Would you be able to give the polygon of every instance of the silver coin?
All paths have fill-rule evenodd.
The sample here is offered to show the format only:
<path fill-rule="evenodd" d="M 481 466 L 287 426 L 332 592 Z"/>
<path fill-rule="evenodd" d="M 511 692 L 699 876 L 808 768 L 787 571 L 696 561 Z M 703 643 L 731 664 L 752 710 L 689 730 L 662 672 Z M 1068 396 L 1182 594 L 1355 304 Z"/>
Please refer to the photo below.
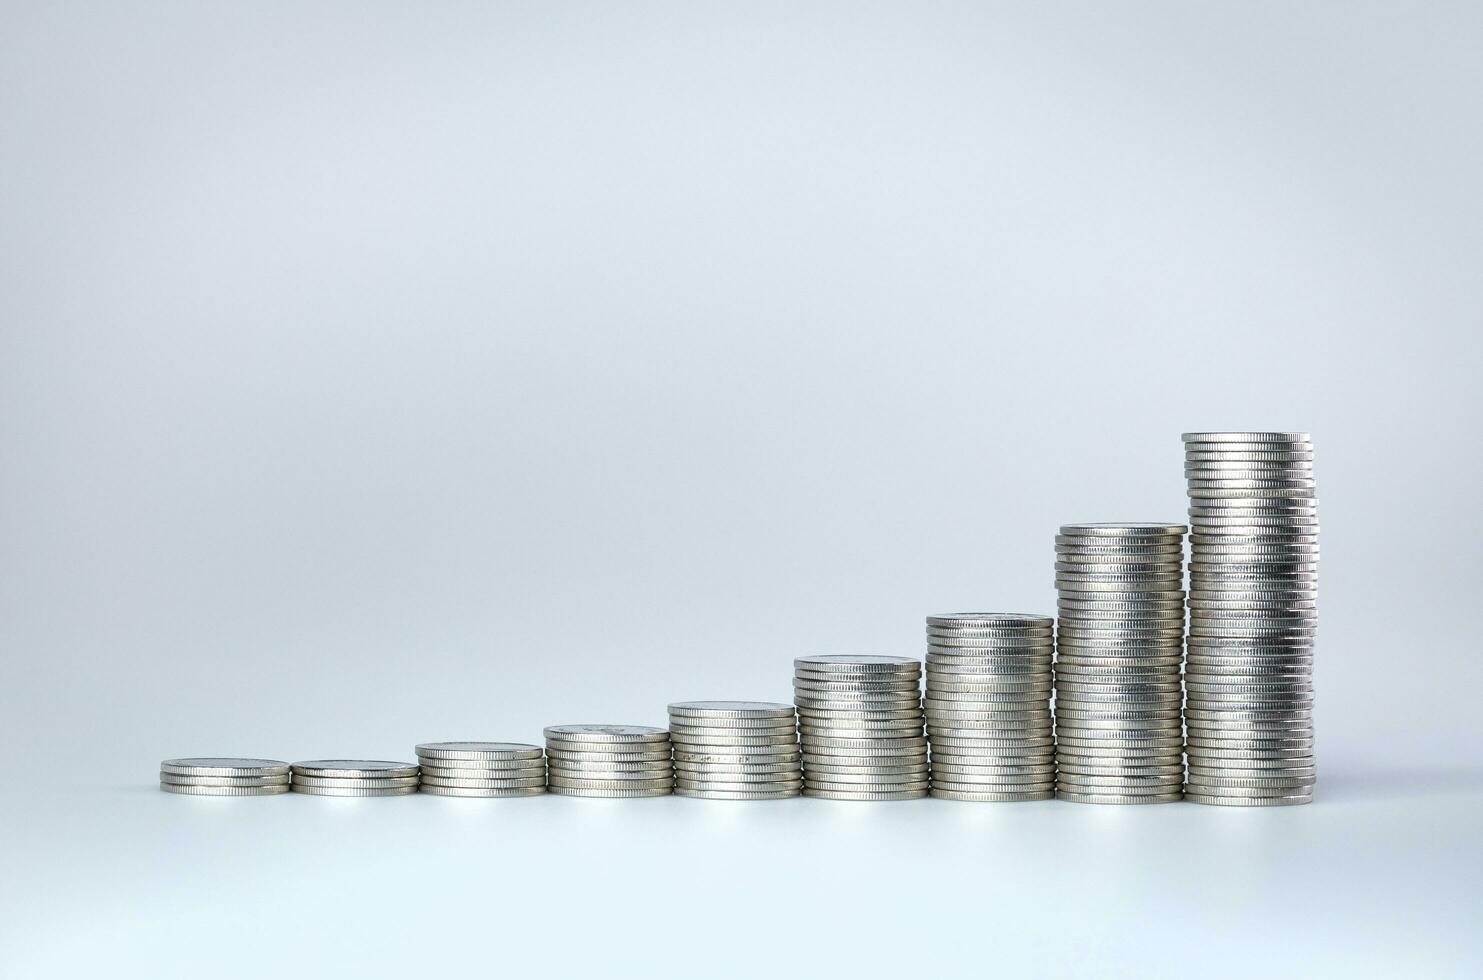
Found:
<path fill-rule="evenodd" d="M 673 740 L 676 746 L 694 747 L 699 746 L 726 746 L 739 747 L 761 745 L 796 744 L 798 736 L 796 732 L 791 731 L 786 734 L 749 736 L 718 736 L 676 735 Z"/>
<path fill-rule="evenodd" d="M 1185 444 L 1196 443 L 1250 443 L 1277 444 L 1285 446 L 1296 444 L 1306 445 L 1312 441 L 1308 432 L 1279 432 L 1271 431 L 1249 432 L 1219 431 L 1217 432 L 1186 432 L 1181 434 L 1181 439 Z"/>
<path fill-rule="evenodd" d="M 792 798 L 802 795 L 800 790 L 790 790 L 778 792 L 719 792 L 694 790 L 676 787 L 673 795 L 681 797 L 706 800 L 729 801 L 755 801 Z"/>
<path fill-rule="evenodd" d="M 653 789 L 595 789 L 553 785 L 548 787 L 547 792 L 552 795 L 580 797 L 624 799 L 668 796 L 673 794 L 672 786 Z"/>
<path fill-rule="evenodd" d="M 891 801 L 921 799 L 928 795 L 925 789 L 902 792 L 849 792 L 824 790 L 805 786 L 802 796 L 828 800 L 845 801 L 882 802 Z"/>
<path fill-rule="evenodd" d="M 1182 792 L 1157 795 L 1130 795 L 1114 793 L 1081 793 L 1059 790 L 1055 794 L 1056 799 L 1076 803 L 1110 805 L 1139 805 L 1178 802 L 1183 798 Z"/>
<path fill-rule="evenodd" d="M 680 783 L 711 782 L 754 783 L 786 783 L 801 779 L 802 767 L 783 772 L 764 771 L 760 772 L 743 772 L 712 770 L 677 770 L 674 778 Z"/>
<path fill-rule="evenodd" d="M 417 785 L 421 777 L 415 776 L 376 778 L 372 777 L 329 777 L 303 776 L 295 774 L 293 781 L 294 786 L 325 788 L 356 789 L 397 788 Z"/>
<path fill-rule="evenodd" d="M 672 718 L 764 719 L 768 718 L 791 719 L 794 715 L 793 705 L 776 702 L 742 701 L 694 701 L 672 703 L 667 707 Z"/>
<path fill-rule="evenodd" d="M 225 797 L 266 796 L 281 795 L 289 792 L 290 786 L 286 784 L 278 784 L 258 786 L 222 786 L 183 784 L 160 782 L 160 789 L 165 792 L 180 795 L 214 796 Z"/>
<path fill-rule="evenodd" d="M 656 780 L 612 779 L 560 776 L 553 773 L 548 780 L 548 788 L 627 791 L 645 791 L 669 787 L 673 781 L 670 777 Z"/>
<path fill-rule="evenodd" d="M 478 798 L 517 798 L 543 795 L 547 791 L 545 785 L 514 789 L 484 789 L 442 786 L 425 784 L 420 787 L 419 792 L 423 794 L 438 796 Z"/>
<path fill-rule="evenodd" d="M 943 627 L 947 628 L 964 627 L 986 628 L 1017 627 L 1044 627 L 1050 624 L 1049 617 L 1039 614 L 1011 613 L 956 613 L 927 616 L 925 621 L 929 627 Z"/>
<path fill-rule="evenodd" d="M 912 783 L 840 783 L 807 779 L 804 784 L 805 795 L 815 795 L 819 793 L 875 793 L 892 794 L 913 792 L 924 794 L 931 783 L 925 779 Z"/>
<path fill-rule="evenodd" d="M 929 793 L 934 798 L 965 802 L 1023 802 L 1052 799 L 1054 795 L 1051 791 L 1024 793 L 987 793 L 959 792 L 934 788 Z"/>
<path fill-rule="evenodd" d="M 180 775 L 244 777 L 251 776 L 273 776 L 289 774 L 289 763 L 274 760 L 245 758 L 207 757 L 163 760 L 160 765 L 160 771 Z"/>
<path fill-rule="evenodd" d="M 424 777 L 420 785 L 426 786 L 483 789 L 505 789 L 528 788 L 546 785 L 545 777 L 516 778 L 506 779 L 452 779 L 440 777 Z"/>
<path fill-rule="evenodd" d="M 420 767 L 423 773 L 431 771 L 435 773 L 448 774 L 459 772 L 477 773 L 484 772 L 507 772 L 534 769 L 539 770 L 544 768 L 545 761 L 544 754 L 530 758 L 473 760 L 449 759 L 419 759 Z"/>
<path fill-rule="evenodd" d="M 1057 766 L 1058 770 L 1063 773 L 1096 776 L 1138 777 L 1145 776 L 1175 776 L 1184 774 L 1185 766 L 1179 763 L 1145 766 L 1096 765 L 1077 761 L 1073 759 L 1065 759 Z"/>
<path fill-rule="evenodd" d="M 517 769 L 513 768 L 479 770 L 475 769 L 458 769 L 424 766 L 420 778 L 463 779 L 473 778 L 488 779 L 534 778 L 545 776 L 547 766 L 543 765 Z M 630 764 L 617 764 L 626 766 Z"/>
<path fill-rule="evenodd" d="M 242 787 L 284 785 L 289 785 L 289 775 L 249 776 L 230 776 L 184 775 L 162 771 L 159 776 L 160 782 L 186 786 L 235 786 Z"/>
<path fill-rule="evenodd" d="M 671 758 L 670 743 L 665 742 L 663 750 L 622 752 L 585 752 L 573 751 L 557 748 L 547 748 L 548 763 L 562 760 L 583 763 L 601 764 L 607 762 L 632 762 L 666 760 Z"/>
<path fill-rule="evenodd" d="M 738 764 L 722 763 L 718 764 L 706 763 L 676 762 L 673 769 L 677 772 L 707 773 L 711 772 L 760 773 L 773 773 L 780 776 L 801 771 L 801 761 L 795 761 L 779 764 Z"/>
<path fill-rule="evenodd" d="M 554 742 L 563 743 L 624 743 L 667 742 L 669 738 L 668 730 L 648 726 L 586 724 L 552 726 L 545 728 L 543 733 L 549 745 Z"/>
<path fill-rule="evenodd" d="M 418 792 L 418 784 L 390 787 L 337 787 L 302 784 L 295 782 L 291 788 L 295 794 L 355 798 L 402 796 L 412 795 Z"/>
<path fill-rule="evenodd" d="M 617 770 L 598 768 L 553 768 L 549 769 L 546 777 L 548 782 L 553 779 L 564 781 L 575 779 L 579 780 L 596 779 L 606 782 L 628 781 L 651 782 L 670 778 L 673 774 L 673 769 L 640 770 Z"/>
<path fill-rule="evenodd" d="M 494 760 L 541 759 L 544 753 L 541 746 L 523 743 L 499 742 L 438 742 L 419 744 L 414 748 L 419 758 L 478 761 Z"/>
<path fill-rule="evenodd" d="M 1187 792 L 1185 798 L 1188 802 L 1209 805 L 1232 806 L 1275 806 L 1298 805 L 1312 803 L 1312 793 L 1257 798 L 1221 797 L 1191 792 Z"/>
<path fill-rule="evenodd" d="M 308 761 L 292 764 L 291 769 L 294 776 L 364 778 L 362 777 L 383 778 L 418 775 L 419 768 L 416 764 L 377 760 L 359 760 L 330 759 Z"/>
<path fill-rule="evenodd" d="M 670 728 L 673 739 L 674 734 L 717 735 L 731 734 L 740 735 L 762 735 L 784 733 L 796 729 L 797 722 L 796 718 L 791 718 L 776 724 L 764 724 L 756 720 L 749 720 L 747 724 L 734 726 L 722 725 L 700 725 L 684 724 L 678 719 L 672 720 Z"/>
<path fill-rule="evenodd" d="M 799 657 L 794 660 L 795 667 L 827 670 L 837 672 L 886 673 L 919 668 L 920 662 L 912 658 L 888 656 L 835 655 Z"/>
<path fill-rule="evenodd" d="M 802 779 L 785 782 L 761 783 L 752 783 L 710 780 L 706 781 L 689 781 L 677 782 L 675 789 L 681 789 L 705 792 L 771 792 L 800 791 L 804 784 Z"/>
<path fill-rule="evenodd" d="M 704 752 L 685 750 L 677 751 L 674 756 L 675 762 L 699 762 L 721 764 L 745 764 L 753 762 L 773 762 L 798 758 L 801 750 L 798 746 L 778 747 L 752 747 L 746 752 L 730 751 Z"/>

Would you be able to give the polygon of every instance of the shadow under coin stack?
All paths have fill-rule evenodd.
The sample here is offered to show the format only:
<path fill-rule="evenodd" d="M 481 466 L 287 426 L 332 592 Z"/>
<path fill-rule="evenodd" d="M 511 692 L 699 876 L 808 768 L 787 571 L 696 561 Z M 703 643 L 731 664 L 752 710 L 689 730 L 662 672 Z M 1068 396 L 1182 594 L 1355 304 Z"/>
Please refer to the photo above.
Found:
<path fill-rule="evenodd" d="M 1183 434 L 1192 528 L 1189 650 L 1186 675 L 1189 776 L 1185 798 L 1198 803 L 1233 806 L 1271 806 L 1311 803 L 1315 775 L 1312 668 L 1317 618 L 1318 521 L 1312 445 L 1307 433 L 1222 432 Z"/>
<path fill-rule="evenodd" d="M 631 798 L 671 795 L 673 789 L 673 758 L 670 734 L 664 729 L 644 726 L 579 724 L 553 726 L 545 729 L 548 773 L 548 791 L 552 794 L 583 797 Z"/>
<path fill-rule="evenodd" d="M 344 797 L 378 797 L 411 795 L 418 791 L 419 771 L 418 765 L 400 762 L 372 760 L 316 760 L 292 764 L 292 787 L 294 792 L 309 795 Z"/>
<path fill-rule="evenodd" d="M 1056 784 L 1050 703 L 1054 619 L 1042 615 L 966 613 L 927 617 L 926 691 L 925 714 L 931 757 L 931 796 L 962 801 L 1025 801 L 1051 798 Z"/>
<path fill-rule="evenodd" d="M 486 742 L 439 742 L 419 744 L 416 748 L 421 770 L 420 789 L 424 794 L 460 797 L 497 798 L 527 797 L 546 793 L 546 771 L 544 753 L 540 746 L 518 743 Z"/>
<path fill-rule="evenodd" d="M 160 787 L 162 791 L 184 795 L 211 796 L 261 796 L 280 795 L 290 790 L 290 769 L 287 763 L 272 760 L 236 758 L 186 758 L 162 761 L 160 768 Z"/>
<path fill-rule="evenodd" d="M 790 704 L 737 701 L 698 701 L 669 704 L 670 732 L 675 754 L 675 795 L 716 800 L 760 800 L 796 797 L 802 788 L 801 769 L 795 710 Z"/>
<path fill-rule="evenodd" d="M 1137 524 L 1066 524 L 1056 539 L 1056 579 L 1059 621 L 1055 673 L 1057 798 L 1077 802 L 1099 804 L 1148 804 L 1178 801 L 1182 797 L 1183 757 L 1181 670 L 1185 622 L 1183 582 L 1183 525 Z"/>
<path fill-rule="evenodd" d="M 921 695 L 921 663 L 913 658 L 839 655 L 796 658 L 794 686 L 803 756 L 805 796 L 842 800 L 894 800 L 926 797 L 929 781 Z"/>

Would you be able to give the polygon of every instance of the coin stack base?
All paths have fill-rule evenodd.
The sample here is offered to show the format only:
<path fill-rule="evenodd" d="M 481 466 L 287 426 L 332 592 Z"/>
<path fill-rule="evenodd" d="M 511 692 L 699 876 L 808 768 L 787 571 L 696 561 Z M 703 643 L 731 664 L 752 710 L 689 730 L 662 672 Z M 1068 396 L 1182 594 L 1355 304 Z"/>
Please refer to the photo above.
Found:
<path fill-rule="evenodd" d="M 1315 780 L 1312 671 L 1317 619 L 1318 518 L 1312 442 L 1305 432 L 1207 432 L 1183 434 L 1191 533 L 1189 650 L 1186 669 L 1188 757 L 1186 800 L 1224 806 L 1283 806 L 1311 802 Z"/>
<path fill-rule="evenodd" d="M 1003 802 L 1048 799 L 1056 786 L 1050 703 L 1054 641 L 1052 617 L 1020 614 L 966 613 L 927 618 L 925 721 L 931 756 L 931 796 L 958 801 Z"/>
<path fill-rule="evenodd" d="M 722 701 L 680 702 L 669 706 L 670 732 L 675 754 L 675 795 L 712 800 L 765 800 L 797 797 L 802 788 L 801 759 L 795 712 L 792 705 L 768 702 Z"/>
<path fill-rule="evenodd" d="M 332 759 L 301 762 L 292 765 L 292 788 L 295 793 L 320 796 L 357 798 L 413 795 L 418 791 L 419 767 L 410 763 L 375 760 L 348 760 Z"/>
<path fill-rule="evenodd" d="M 420 792 L 430 795 L 473 798 L 514 798 L 541 795 L 546 792 L 546 766 L 543 749 L 539 746 L 520 743 L 490 742 L 436 742 L 416 745 L 420 768 Z"/>
<path fill-rule="evenodd" d="M 647 726 L 578 724 L 553 726 L 545 729 L 549 792 L 556 795 L 584 797 L 633 798 L 671 795 L 673 791 L 673 754 L 669 731 Z"/>
<path fill-rule="evenodd" d="M 875 801 L 915 799 L 927 796 L 929 785 L 927 746 L 923 728 L 920 662 L 911 658 L 843 655 L 806 657 L 795 660 L 794 686 L 802 751 L 805 796 L 828 799 Z"/>
<path fill-rule="evenodd" d="M 1126 523 L 1064 525 L 1056 539 L 1059 629 L 1055 670 L 1057 798 L 1079 803 L 1132 805 L 1172 802 L 1181 799 L 1184 778 L 1181 673 L 1184 640 L 1183 525 Z"/>
<path fill-rule="evenodd" d="M 273 760 L 241 758 L 182 758 L 162 761 L 160 768 L 160 787 L 163 792 L 181 795 L 230 797 L 282 795 L 290 790 L 290 769 L 288 763 Z"/>

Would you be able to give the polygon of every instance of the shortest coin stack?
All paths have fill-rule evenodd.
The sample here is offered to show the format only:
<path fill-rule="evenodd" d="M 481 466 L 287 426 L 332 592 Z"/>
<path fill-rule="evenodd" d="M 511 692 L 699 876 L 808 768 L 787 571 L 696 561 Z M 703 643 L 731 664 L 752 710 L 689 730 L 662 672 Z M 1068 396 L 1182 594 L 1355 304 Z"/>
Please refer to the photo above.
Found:
<path fill-rule="evenodd" d="M 670 732 L 675 752 L 676 795 L 715 800 L 764 800 L 798 796 L 802 786 L 801 757 L 794 706 L 780 703 L 736 701 L 700 701 L 669 704 Z"/>
<path fill-rule="evenodd" d="M 289 764 L 274 760 L 238 758 L 185 758 L 162 761 L 160 769 L 160 787 L 163 791 L 176 794 L 206 796 L 261 796 L 278 795 L 288 792 L 290 787 Z"/>
<path fill-rule="evenodd" d="M 309 761 L 292 764 L 292 787 L 294 792 L 311 795 L 345 797 L 372 797 L 412 795 L 418 791 L 419 766 L 410 763 L 372 760 L 353 760 L 334 759 Z"/>
<path fill-rule="evenodd" d="M 418 744 L 416 748 L 421 771 L 420 788 L 422 793 L 443 796 L 493 798 L 525 797 L 543 794 L 546 790 L 546 763 L 541 746 L 519 743 L 455 741 Z"/>
<path fill-rule="evenodd" d="M 670 795 L 673 790 L 673 756 L 669 731 L 645 726 L 578 724 L 553 726 L 545 729 L 549 793 L 568 796 L 626 798 Z"/>

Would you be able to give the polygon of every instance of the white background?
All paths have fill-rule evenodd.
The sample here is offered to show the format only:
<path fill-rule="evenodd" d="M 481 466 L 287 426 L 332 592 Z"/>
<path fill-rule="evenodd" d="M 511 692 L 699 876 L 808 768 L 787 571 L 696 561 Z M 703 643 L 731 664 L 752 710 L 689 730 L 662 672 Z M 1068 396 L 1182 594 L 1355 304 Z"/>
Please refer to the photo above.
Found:
<path fill-rule="evenodd" d="M 13 770 L 0 799 L 0 974 L 18 977 L 519 974 L 614 975 L 1468 975 L 1480 970 L 1478 806 L 1483 803 L 1476 628 L 1483 241 L 1483 15 L 1468 3 L 187 3 L 4 4 L 0 62 L 0 723 Z M 788 699 L 792 657 L 812 653 L 920 654 L 924 614 L 961 610 L 1052 611 L 1052 534 L 1065 521 L 1180 519 L 1182 429 L 1310 429 L 1317 445 L 1324 547 L 1317 803 L 1274 811 L 1015 804 L 269 798 L 228 801 L 167 797 L 154 786 L 159 759 L 208 754 L 409 759 L 418 740 L 538 740 L 544 724 L 661 723 L 674 699 Z"/>

